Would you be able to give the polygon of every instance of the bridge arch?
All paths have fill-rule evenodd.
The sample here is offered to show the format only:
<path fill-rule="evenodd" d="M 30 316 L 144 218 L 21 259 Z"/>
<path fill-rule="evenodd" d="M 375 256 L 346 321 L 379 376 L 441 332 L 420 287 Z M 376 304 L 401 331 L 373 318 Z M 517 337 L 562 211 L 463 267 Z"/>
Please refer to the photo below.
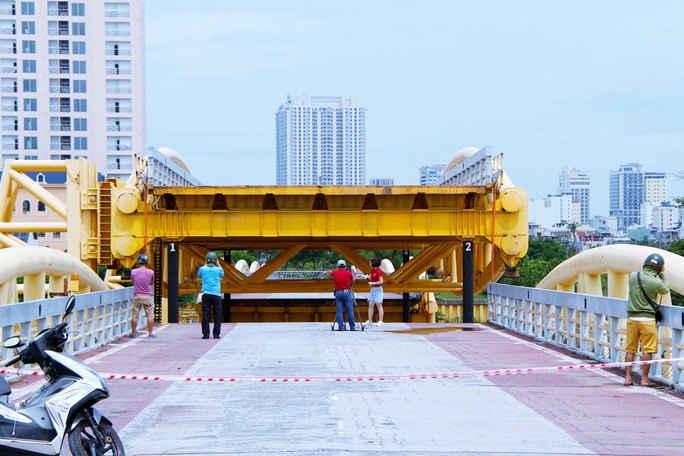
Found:
<path fill-rule="evenodd" d="M 69 280 L 73 274 L 78 274 L 78 281 L 71 281 L 77 285 L 77 292 L 104 291 L 108 289 L 104 281 L 84 263 L 64 252 L 54 249 L 35 246 L 24 246 L 0 249 L 0 263 L 5 267 L 0 267 L 0 303 L 13 303 L 18 302 L 17 278 L 24 278 L 23 291 L 25 301 L 40 299 L 45 297 L 46 292 L 60 293 L 64 291 L 64 279 Z M 48 280 L 46 285 L 46 276 Z"/>
<path fill-rule="evenodd" d="M 684 295 L 684 257 L 658 248 L 636 245 L 625 245 L 621 244 L 599 247 L 584 251 L 567 260 L 555 268 L 538 284 L 537 288 L 561 291 L 576 291 L 582 293 L 599 296 L 603 294 L 601 283 L 601 276 L 605 274 L 607 278 L 607 285 L 606 296 L 626 299 L 628 291 L 628 277 L 631 272 L 641 270 L 645 258 L 652 253 L 661 254 L 665 260 L 665 268 L 664 273 L 671 289 Z M 670 296 L 663 297 L 663 303 L 670 303 Z"/>

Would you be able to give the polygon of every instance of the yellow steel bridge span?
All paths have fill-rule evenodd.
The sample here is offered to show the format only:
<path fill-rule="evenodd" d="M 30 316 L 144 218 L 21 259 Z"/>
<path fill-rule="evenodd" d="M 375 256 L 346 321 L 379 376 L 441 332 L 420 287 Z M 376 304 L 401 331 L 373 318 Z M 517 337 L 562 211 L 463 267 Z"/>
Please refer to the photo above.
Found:
<path fill-rule="evenodd" d="M 82 159 L 62 161 L 7 161 L 0 183 L 0 240 L 4 283 L 0 285 L 0 299 L 4 302 L 16 301 L 16 276 L 12 272 L 12 261 L 18 261 L 23 244 L 14 234 L 18 232 L 35 231 L 65 232 L 68 237 L 67 254 L 94 270 L 103 265 L 108 269 L 107 286 L 117 287 L 117 268 L 131 267 L 139 253 L 147 252 L 159 276 L 158 290 L 166 297 L 168 287 L 166 271 L 169 248 L 177 249 L 179 293 L 198 293 L 201 285 L 194 276 L 209 250 L 269 250 L 279 253 L 254 273 L 246 274 L 224 261 L 221 266 L 227 271 L 221 286 L 224 293 L 330 292 L 330 282 L 325 280 L 279 280 L 268 278 L 301 250 L 333 250 L 363 272 L 370 273 L 368 259 L 361 256 L 359 251 L 385 249 L 411 251 L 412 257 L 385 277 L 385 291 L 397 293 L 447 291 L 461 294 L 463 290 L 463 248 L 472 249 L 474 263 L 473 292 L 483 291 L 489 281 L 498 279 L 507 269 L 512 269 L 527 251 L 527 198 L 524 190 L 504 183 L 501 173 L 484 185 L 442 186 L 343 187 L 337 186 L 287 187 L 283 186 L 183 187 L 153 187 L 145 184 L 145 162 L 137 161 L 138 171 L 126 182 L 114 180 L 97 181 L 95 165 Z M 18 222 L 13 219 L 20 187 L 41 201 L 64 221 L 50 223 Z M 25 173 L 47 171 L 66 171 L 67 201 L 58 201 Z M 33 281 L 60 282 L 65 278 L 62 272 L 53 276 L 50 268 L 39 266 L 30 271 L 21 268 L 21 273 L 33 277 Z M 80 290 L 98 289 L 102 286 L 89 276 L 81 279 Z M 61 262 L 53 251 L 50 263 Z M 357 291 L 364 291 L 365 283 L 357 283 Z M 53 283 L 45 289 L 59 289 Z"/>

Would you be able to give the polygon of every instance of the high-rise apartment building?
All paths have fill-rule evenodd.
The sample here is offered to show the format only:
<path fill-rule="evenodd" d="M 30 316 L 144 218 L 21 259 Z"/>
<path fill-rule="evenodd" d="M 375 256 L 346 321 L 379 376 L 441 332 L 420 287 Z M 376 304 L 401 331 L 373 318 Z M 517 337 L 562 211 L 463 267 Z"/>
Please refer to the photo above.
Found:
<path fill-rule="evenodd" d="M 666 173 L 662 172 L 644 172 L 644 202 L 661 203 L 667 201 L 666 190 Z"/>
<path fill-rule="evenodd" d="M 366 108 L 360 106 L 356 99 L 349 97 L 321 96 L 302 96 L 286 100 L 276 114 L 276 185 L 366 185 Z"/>
<path fill-rule="evenodd" d="M 590 215 L 590 176 L 588 171 L 581 171 L 569 166 L 565 166 L 559 175 L 559 179 L 558 194 L 569 194 L 576 198 L 580 208 L 580 216 L 579 220 L 573 220 L 573 222 L 580 222 L 583 224 L 588 224 Z"/>
<path fill-rule="evenodd" d="M 146 156 L 146 138 L 144 74 L 144 34 L 142 0 L 92 1 L 34 1 L 0 0 L 0 89 L 2 112 L 2 162 L 11 159 L 66 159 L 83 157 L 95 163 L 99 173 L 126 180 L 133 170 L 133 155 Z"/>
<path fill-rule="evenodd" d="M 422 166 L 419 171 L 419 182 L 421 186 L 440 185 L 443 180 L 443 176 L 442 174 L 446 166 L 447 165 L 441 164 Z"/>
<path fill-rule="evenodd" d="M 609 215 L 617 218 L 618 222 L 618 228 L 625 228 L 634 225 L 640 225 L 640 213 L 641 205 L 644 200 L 644 175 L 641 164 L 635 163 L 623 165 L 618 170 L 610 172 L 609 191 Z"/>
<path fill-rule="evenodd" d="M 374 186 L 393 186 L 394 184 L 394 180 L 395 179 L 391 178 L 371 177 L 369 180 L 369 185 Z"/>

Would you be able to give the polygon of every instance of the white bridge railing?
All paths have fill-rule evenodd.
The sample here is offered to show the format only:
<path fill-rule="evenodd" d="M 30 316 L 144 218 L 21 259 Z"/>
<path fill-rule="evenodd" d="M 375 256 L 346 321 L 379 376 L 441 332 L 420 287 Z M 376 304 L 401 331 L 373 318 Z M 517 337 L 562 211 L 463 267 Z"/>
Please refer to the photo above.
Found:
<path fill-rule="evenodd" d="M 122 289 L 76 295 L 75 311 L 68 317 L 70 336 L 65 351 L 75 355 L 103 346 L 131 332 L 131 318 L 133 294 L 133 287 Z M 18 335 L 27 340 L 33 339 L 41 330 L 60 324 L 67 298 L 59 297 L 50 299 L 19 303 L 0 305 L 0 320 L 2 340 L 13 335 Z M 2 348 L 2 359 L 6 360 L 14 357 L 14 351 Z"/>
<path fill-rule="evenodd" d="M 490 283 L 488 287 L 488 306 L 489 322 L 530 337 L 605 363 L 624 363 L 625 327 L 627 317 L 626 300 L 574 293 Z M 658 325 L 659 348 L 653 359 L 681 358 L 684 354 L 684 308 L 667 305 L 663 305 L 664 320 Z M 684 391 L 683 362 L 653 364 L 650 376 L 672 386 L 679 391 Z"/>

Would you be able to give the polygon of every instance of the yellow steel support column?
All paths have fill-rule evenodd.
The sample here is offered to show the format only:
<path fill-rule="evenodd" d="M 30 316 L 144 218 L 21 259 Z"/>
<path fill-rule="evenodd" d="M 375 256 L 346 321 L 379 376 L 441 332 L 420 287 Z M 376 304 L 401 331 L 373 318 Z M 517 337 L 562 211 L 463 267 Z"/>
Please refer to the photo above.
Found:
<path fill-rule="evenodd" d="M 628 283 L 629 273 L 619 272 L 609 269 L 607 272 L 607 296 L 617 298 L 626 299 L 628 291 Z"/>
<path fill-rule="evenodd" d="M 45 272 L 41 272 L 34 274 L 24 276 L 24 300 L 27 301 L 40 300 L 45 298 Z"/>
<path fill-rule="evenodd" d="M 48 279 L 48 294 L 60 294 L 64 293 L 65 284 L 65 280 L 68 280 L 68 277 L 65 273 L 60 275 L 50 275 Z"/>
<path fill-rule="evenodd" d="M 601 283 L 601 276 L 597 274 L 590 274 L 584 273 L 581 277 L 581 281 L 583 289 L 582 293 L 598 296 L 602 296 L 603 294 Z"/>
<path fill-rule="evenodd" d="M 450 253 L 452 254 L 447 257 L 449 261 L 449 270 L 450 282 L 453 283 L 459 282 L 459 276 L 458 261 L 456 256 L 457 252 L 456 249 Z"/>
<path fill-rule="evenodd" d="M 100 239 L 98 233 L 98 206 L 97 171 L 93 163 L 81 159 L 66 161 L 67 185 L 67 206 L 69 213 L 67 220 L 69 237 L 68 235 L 67 253 L 78 258 L 93 270 L 97 271 Z"/>

